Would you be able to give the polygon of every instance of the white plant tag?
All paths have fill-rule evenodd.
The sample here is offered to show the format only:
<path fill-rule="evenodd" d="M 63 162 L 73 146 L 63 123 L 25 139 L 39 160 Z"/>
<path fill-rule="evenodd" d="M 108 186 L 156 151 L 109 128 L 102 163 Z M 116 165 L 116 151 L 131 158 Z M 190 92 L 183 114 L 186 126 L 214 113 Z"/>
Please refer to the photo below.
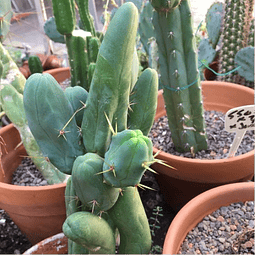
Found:
<path fill-rule="evenodd" d="M 255 105 L 247 105 L 245 106 L 244 106 L 233 108 L 228 111 L 225 116 L 225 127 L 226 131 L 230 132 L 234 132 L 237 134 L 236 135 L 230 149 L 228 157 L 233 157 L 235 154 L 242 140 L 244 135 L 247 130 L 254 130 L 255 124 Z"/>

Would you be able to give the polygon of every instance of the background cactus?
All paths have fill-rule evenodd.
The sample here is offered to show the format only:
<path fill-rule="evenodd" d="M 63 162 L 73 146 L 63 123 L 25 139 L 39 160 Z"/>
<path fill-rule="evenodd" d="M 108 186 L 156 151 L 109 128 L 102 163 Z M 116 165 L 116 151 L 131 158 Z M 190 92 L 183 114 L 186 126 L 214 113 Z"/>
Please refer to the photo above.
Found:
<path fill-rule="evenodd" d="M 69 253 L 115 253 L 116 228 L 120 234 L 121 243 L 119 249 L 119 253 L 130 254 L 141 254 L 150 252 L 151 240 L 149 225 L 139 194 L 136 189 L 144 172 L 156 161 L 153 156 L 152 147 L 152 142 L 146 137 L 153 122 L 157 103 L 158 80 L 156 71 L 149 68 L 144 71 L 137 81 L 138 72 L 137 57 L 135 48 L 138 20 L 138 11 L 133 3 L 126 3 L 118 9 L 111 21 L 99 50 L 90 89 L 83 101 L 80 109 L 74 109 L 76 104 L 68 103 L 69 93 L 59 91 L 59 86 L 48 74 L 34 74 L 27 80 L 24 92 L 24 105 L 30 128 L 43 152 L 60 170 L 71 174 L 67 184 L 65 197 L 67 213 L 67 218 L 63 226 L 63 231 L 69 239 Z M 75 116 L 80 110 L 84 110 L 81 127 L 77 125 Z M 144 120 L 137 124 L 139 118 Z M 138 96 L 143 92 L 143 97 Z M 31 102 L 36 107 L 31 107 Z M 63 106 L 65 110 L 61 110 Z"/>
<path fill-rule="evenodd" d="M 64 182 L 66 179 L 66 175 L 58 171 L 58 169 L 49 162 L 47 160 L 43 155 L 28 126 L 27 120 L 25 114 L 23 103 L 23 92 L 26 80 L 24 76 L 20 72 L 18 68 L 10 56 L 7 50 L 0 44 L 0 54 L 1 58 L 0 62 L 2 63 L 3 70 L 0 81 L 0 99 L 1 105 L 5 113 L 19 131 L 23 144 L 29 156 L 40 171 L 49 184 L 60 183 Z"/>
<path fill-rule="evenodd" d="M 243 48 L 250 46 L 254 47 L 254 44 L 249 45 L 250 31 L 252 24 L 252 14 L 254 6 L 254 0 L 225 0 L 225 10 L 223 26 L 222 35 L 222 42 L 219 61 L 220 61 L 219 70 L 220 73 L 224 74 L 233 70 L 236 68 L 235 59 L 237 52 Z M 237 72 L 233 72 L 227 75 L 221 76 L 220 75 L 219 79 L 225 81 L 233 82 L 245 85 L 245 81 L 244 78 L 240 77 Z M 250 83 L 246 85 L 251 85 Z"/>
<path fill-rule="evenodd" d="M 53 0 L 52 3 L 54 17 L 49 18 L 44 25 L 44 31 L 49 38 L 55 42 L 66 43 L 71 71 L 71 82 L 72 86 L 79 85 L 89 91 L 91 79 L 94 70 L 93 67 L 95 63 L 97 54 L 101 43 L 102 34 L 95 31 L 93 18 L 90 14 L 88 8 L 89 0 L 66 0 L 62 1 L 58 0 Z M 75 5 L 77 5 L 82 29 L 78 27 L 76 19 L 76 12 Z"/>
<path fill-rule="evenodd" d="M 11 5 L 11 1 L 9 0 L 2 0 L 0 3 L 0 42 L 2 43 L 4 40 L 6 36 L 9 31 L 10 23 L 13 13 Z"/>
<path fill-rule="evenodd" d="M 190 10 L 189 1 L 185 0 L 179 1 L 168 1 L 150 0 L 155 10 L 153 18 L 153 22 L 155 30 L 159 53 L 159 61 L 161 77 L 164 92 L 163 94 L 165 102 L 169 126 L 171 131 L 174 144 L 177 151 L 191 151 L 191 153 L 207 148 L 207 144 L 205 130 L 205 125 L 203 115 L 203 110 L 200 80 L 198 68 L 195 37 L 193 32 L 191 12 Z"/>

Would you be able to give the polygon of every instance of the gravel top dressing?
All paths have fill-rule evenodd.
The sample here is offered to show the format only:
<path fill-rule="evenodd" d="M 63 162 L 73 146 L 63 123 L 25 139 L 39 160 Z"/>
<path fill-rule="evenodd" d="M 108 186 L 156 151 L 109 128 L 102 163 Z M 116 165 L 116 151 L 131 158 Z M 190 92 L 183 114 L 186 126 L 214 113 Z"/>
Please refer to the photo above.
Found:
<path fill-rule="evenodd" d="M 255 218 L 254 213 L 254 201 L 248 201 L 244 203 L 241 202 L 222 207 L 206 217 L 192 230 L 187 235 L 180 249 L 179 254 L 254 254 L 254 222 Z"/>
<path fill-rule="evenodd" d="M 208 141 L 208 149 L 200 151 L 193 155 L 190 152 L 182 153 L 175 151 L 173 142 L 171 140 L 171 133 L 169 129 L 167 117 L 165 116 L 159 118 L 159 120 L 154 122 L 153 126 L 149 135 L 152 141 L 154 146 L 158 149 L 176 156 L 181 156 L 189 158 L 206 159 L 219 159 L 226 158 L 228 154 L 231 145 L 235 137 L 235 133 L 230 133 L 226 131 L 224 127 L 225 115 L 224 113 L 215 111 L 205 111 L 205 117 L 206 129 Z M 252 150 L 254 145 L 254 131 L 247 131 L 235 155 L 239 155 L 244 154 Z"/>

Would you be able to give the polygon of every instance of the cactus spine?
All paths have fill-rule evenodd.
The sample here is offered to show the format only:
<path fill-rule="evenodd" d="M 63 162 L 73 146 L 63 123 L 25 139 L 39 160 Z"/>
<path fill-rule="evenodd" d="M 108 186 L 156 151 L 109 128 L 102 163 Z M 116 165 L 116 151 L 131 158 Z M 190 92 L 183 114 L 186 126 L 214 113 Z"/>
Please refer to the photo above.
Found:
<path fill-rule="evenodd" d="M 235 69 L 235 57 L 238 51 L 243 48 L 248 46 L 249 36 L 253 10 L 254 6 L 254 0 L 225 0 L 225 12 L 223 25 L 224 25 L 222 33 L 222 44 L 220 52 L 220 59 L 219 57 L 220 64 L 219 69 L 222 74 L 226 73 Z M 225 76 L 220 76 L 220 80 L 238 83 L 243 83 L 239 81 L 241 77 L 235 72 Z"/>
<path fill-rule="evenodd" d="M 43 152 L 62 172 L 71 174 L 66 187 L 65 200 L 67 211 L 67 218 L 63 226 L 63 231 L 68 238 L 69 253 L 108 253 L 115 254 L 115 240 L 116 228 L 119 232 L 121 241 L 120 253 L 150 253 L 151 239 L 148 221 L 138 193 L 136 189 L 144 172 L 154 163 L 152 142 L 145 136 L 149 131 L 153 121 L 156 110 L 158 85 L 157 73 L 148 67 L 137 81 L 138 67 L 134 52 L 138 21 L 138 11 L 133 3 L 126 3 L 118 9 L 107 30 L 98 54 L 90 89 L 88 94 L 84 93 L 83 106 L 77 110 L 77 95 L 73 87 L 70 91 L 62 93 L 53 78 L 45 74 L 34 74 L 27 80 L 24 92 L 24 105 L 30 128 Z M 78 110 L 84 110 L 80 129 L 77 125 L 75 116 Z M 65 133 L 59 133 L 59 129 L 64 126 Z M 136 108 L 129 105 L 132 101 L 136 102 Z M 143 122 L 136 123 L 136 119 L 143 119 Z M 131 106 L 133 112 L 129 115 L 128 111 Z M 129 124 L 130 129 L 126 129 Z"/>
<path fill-rule="evenodd" d="M 166 1 L 150 0 L 155 10 L 153 20 L 159 52 L 159 60 L 161 77 L 161 81 L 163 85 L 164 97 L 170 130 L 171 130 L 173 142 L 177 151 L 189 151 L 194 152 L 207 148 L 207 144 L 205 130 L 205 125 L 203 117 L 203 109 L 201 93 L 201 89 L 195 44 L 195 38 L 193 33 L 191 12 L 190 10 L 189 1 L 185 0 L 181 1 Z"/>

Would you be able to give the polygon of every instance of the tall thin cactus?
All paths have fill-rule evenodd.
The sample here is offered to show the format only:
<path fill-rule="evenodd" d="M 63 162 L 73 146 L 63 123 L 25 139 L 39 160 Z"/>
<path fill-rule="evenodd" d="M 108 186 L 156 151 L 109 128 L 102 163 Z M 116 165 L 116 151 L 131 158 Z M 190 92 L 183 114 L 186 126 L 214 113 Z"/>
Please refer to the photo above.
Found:
<path fill-rule="evenodd" d="M 177 151 L 191 151 L 192 153 L 207 148 L 207 143 L 206 138 L 201 91 L 200 79 L 198 69 L 195 37 L 193 31 L 189 0 L 174 0 L 170 1 L 150 0 L 155 10 L 153 20 L 159 52 L 159 61 L 161 77 L 164 92 L 163 94 L 165 102 L 169 126 L 171 131 L 174 144 Z"/>

